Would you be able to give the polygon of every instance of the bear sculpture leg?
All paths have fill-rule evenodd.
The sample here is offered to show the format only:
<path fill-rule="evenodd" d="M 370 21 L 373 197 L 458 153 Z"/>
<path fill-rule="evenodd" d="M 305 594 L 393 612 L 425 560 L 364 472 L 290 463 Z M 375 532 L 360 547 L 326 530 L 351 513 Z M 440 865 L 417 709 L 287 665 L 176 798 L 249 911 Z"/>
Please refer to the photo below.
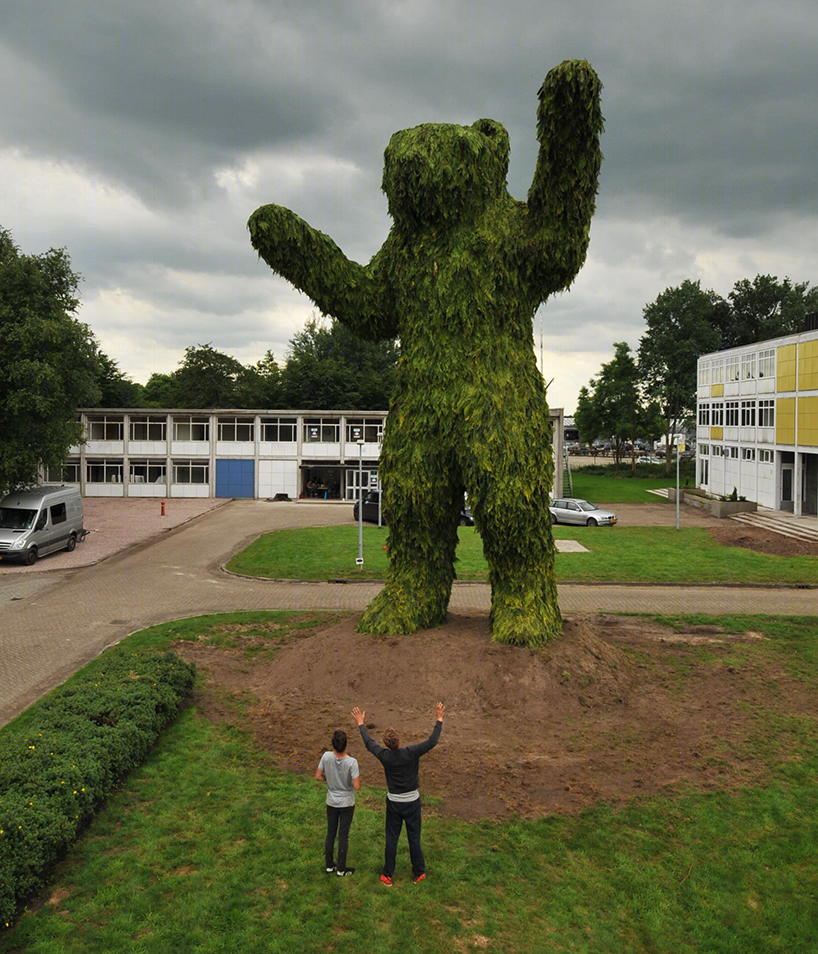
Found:
<path fill-rule="evenodd" d="M 388 446 L 385 440 L 381 470 L 390 474 L 384 485 L 384 514 L 387 520 L 390 563 L 385 587 L 368 606 L 358 625 L 359 631 L 374 634 L 406 634 L 437 625 L 445 620 L 452 586 L 459 514 L 463 498 L 462 489 L 451 482 L 449 473 L 438 458 L 426 454 L 408 471 L 384 469 L 384 457 L 388 458 Z"/>

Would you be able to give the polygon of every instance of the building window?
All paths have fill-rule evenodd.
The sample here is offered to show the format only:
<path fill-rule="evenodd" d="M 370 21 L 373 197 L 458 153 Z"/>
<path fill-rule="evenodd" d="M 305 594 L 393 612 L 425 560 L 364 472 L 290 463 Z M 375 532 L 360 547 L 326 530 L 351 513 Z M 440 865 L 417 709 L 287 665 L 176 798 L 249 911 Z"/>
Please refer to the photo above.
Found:
<path fill-rule="evenodd" d="M 755 461 L 755 448 L 749 447 L 743 447 L 742 450 L 742 460 L 751 461 Z"/>
<path fill-rule="evenodd" d="M 756 352 L 747 354 L 743 354 L 741 358 L 741 374 L 742 380 L 748 380 L 755 379 L 756 375 Z"/>
<path fill-rule="evenodd" d="M 754 427 L 756 420 L 756 404 L 754 400 L 741 401 L 741 427 Z"/>
<path fill-rule="evenodd" d="M 711 407 L 711 424 L 716 427 L 723 426 L 724 420 L 724 407 L 723 403 L 713 403 Z"/>
<path fill-rule="evenodd" d="M 723 456 L 733 459 L 738 459 L 739 455 L 739 450 L 737 446 L 724 446 L 723 449 Z"/>
<path fill-rule="evenodd" d="M 738 401 L 727 401 L 725 404 L 725 426 L 730 427 L 737 427 L 739 422 L 739 406 Z"/>
<path fill-rule="evenodd" d="M 123 464 L 122 460 L 90 460 L 86 462 L 86 481 L 89 483 L 121 483 L 123 479 Z"/>
<path fill-rule="evenodd" d="M 204 442 L 209 441 L 209 418 L 200 416 L 191 416 L 174 418 L 173 424 L 174 430 L 174 440 L 181 442 L 193 442 L 191 441 Z"/>
<path fill-rule="evenodd" d="M 724 383 L 724 362 L 720 358 L 713 361 L 711 369 L 711 384 L 720 384 Z"/>
<path fill-rule="evenodd" d="M 700 362 L 698 370 L 698 383 L 699 387 L 708 386 L 711 382 L 711 369 L 709 361 L 704 360 Z"/>
<path fill-rule="evenodd" d="M 725 363 L 725 382 L 734 382 L 739 380 L 740 373 L 739 370 L 739 359 L 738 355 L 726 356 Z"/>
<path fill-rule="evenodd" d="M 758 453 L 759 458 L 759 462 L 772 463 L 773 457 L 774 452 L 769 449 L 760 449 Z"/>
<path fill-rule="evenodd" d="M 320 442 L 323 443 L 338 443 L 340 440 L 340 422 L 336 419 L 307 419 L 304 423 L 304 441 L 312 443 Z"/>
<path fill-rule="evenodd" d="M 722 455 L 722 449 L 720 445 L 713 445 L 711 449 L 711 456 L 718 457 Z"/>
<path fill-rule="evenodd" d="M 166 483 L 166 463 L 163 461 L 131 460 L 129 467 L 130 474 L 129 479 L 130 483 Z"/>
<path fill-rule="evenodd" d="M 89 441 L 123 441 L 124 421 L 122 417 L 112 417 L 100 416 L 87 419 L 87 433 Z"/>
<path fill-rule="evenodd" d="M 354 443 L 361 439 L 368 443 L 378 443 L 382 440 L 383 425 L 384 423 L 382 419 L 349 419 L 346 423 L 346 438 L 347 442 Z"/>
<path fill-rule="evenodd" d="M 710 403 L 703 403 L 699 405 L 698 420 L 698 424 L 701 426 L 708 426 L 710 422 Z"/>
<path fill-rule="evenodd" d="M 130 441 L 166 441 L 166 418 L 157 416 L 140 416 L 130 418 L 129 427 Z"/>
<path fill-rule="evenodd" d="M 173 475 L 174 483 L 181 484 L 207 484 L 209 481 L 209 463 L 205 461 L 173 461 Z"/>
<path fill-rule="evenodd" d="M 775 349 L 765 349 L 758 352 L 758 374 L 759 378 L 771 378 L 775 376 Z"/>
<path fill-rule="evenodd" d="M 59 467 L 47 467 L 45 473 L 45 481 L 48 483 L 80 483 L 80 461 L 68 461 Z"/>
<path fill-rule="evenodd" d="M 218 422 L 218 440 L 225 442 L 254 442 L 254 420 L 251 418 L 237 418 L 220 418 Z"/>
<path fill-rule="evenodd" d="M 261 441 L 268 442 L 295 443 L 297 440 L 297 418 L 275 417 L 268 418 L 261 418 Z"/>
<path fill-rule="evenodd" d="M 773 427 L 775 422 L 775 402 L 771 399 L 766 399 L 758 401 L 758 423 L 760 427 Z"/>
<path fill-rule="evenodd" d="M 699 444 L 697 448 L 697 455 L 701 457 L 709 455 L 709 445 L 703 444 Z"/>

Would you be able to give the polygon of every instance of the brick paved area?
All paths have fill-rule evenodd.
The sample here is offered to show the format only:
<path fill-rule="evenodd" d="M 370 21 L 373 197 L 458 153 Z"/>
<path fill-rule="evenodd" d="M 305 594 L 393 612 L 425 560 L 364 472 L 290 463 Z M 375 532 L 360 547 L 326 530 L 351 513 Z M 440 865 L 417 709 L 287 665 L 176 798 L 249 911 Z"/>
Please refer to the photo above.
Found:
<path fill-rule="evenodd" d="M 220 568 L 228 558 L 266 530 L 350 522 L 349 507 L 330 504 L 269 503 L 262 501 L 235 501 L 148 542 L 86 568 L 28 575 L 25 568 L 0 578 L 0 725 L 4 724 L 105 649 L 137 629 L 178 617 L 245 609 L 362 609 L 378 590 L 380 583 L 297 583 L 250 580 L 226 574 Z M 789 589 L 696 587 L 566 586 L 559 587 L 562 612 L 764 612 L 803 615 L 818 614 L 816 591 Z M 489 593 L 487 584 L 455 584 L 450 610 L 456 613 L 488 613 Z"/>

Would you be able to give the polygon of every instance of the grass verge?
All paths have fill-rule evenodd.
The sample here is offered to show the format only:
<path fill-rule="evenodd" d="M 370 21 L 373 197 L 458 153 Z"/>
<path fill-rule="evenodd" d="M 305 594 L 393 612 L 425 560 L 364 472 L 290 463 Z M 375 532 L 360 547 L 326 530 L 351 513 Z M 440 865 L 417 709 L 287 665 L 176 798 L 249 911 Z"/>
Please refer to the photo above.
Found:
<path fill-rule="evenodd" d="M 632 527 L 595 528 L 554 526 L 554 539 L 576 539 L 591 552 L 557 554 L 556 573 L 559 582 L 721 583 L 788 584 L 818 583 L 818 556 L 781 557 L 718 544 L 704 528 Z M 277 531 L 261 536 L 227 564 L 232 572 L 258 577 L 315 580 L 361 577 L 383 579 L 388 565 L 385 528 L 364 526 L 364 569 L 359 573 L 354 564 L 358 553 L 358 527 L 344 526 Z M 488 572 L 479 535 L 471 528 L 461 528 L 458 550 L 457 576 L 463 580 L 486 580 Z"/>
<path fill-rule="evenodd" d="M 209 722 L 191 708 L 168 729 L 146 763 L 132 774 L 56 870 L 52 889 L 0 941 L 0 950 L 60 954 L 132 951 L 142 954 L 244 952 L 340 952 L 448 954 L 452 951 L 577 954 L 808 953 L 818 932 L 818 724 L 810 713 L 798 719 L 801 743 L 797 758 L 778 765 L 773 746 L 759 748 L 756 758 L 769 757 L 770 784 L 738 793 L 645 799 L 617 812 L 602 804 L 574 818 L 470 824 L 426 815 L 423 840 L 431 877 L 420 887 L 411 884 L 404 840 L 394 889 L 384 890 L 376 880 L 382 859 L 383 792 L 364 787 L 350 836 L 354 878 L 338 879 L 322 874 L 323 791 L 313 780 L 277 771 L 240 730 Z M 697 621 L 762 632 L 770 638 L 757 644 L 814 682 L 818 676 L 817 620 L 759 617 L 701 618 Z M 131 637 L 135 644 L 215 636 L 223 619 L 208 617 L 153 628 Z M 231 620 L 271 631 L 263 614 L 231 614 Z M 287 623 L 304 617 L 275 613 L 278 636 L 298 634 Z"/>

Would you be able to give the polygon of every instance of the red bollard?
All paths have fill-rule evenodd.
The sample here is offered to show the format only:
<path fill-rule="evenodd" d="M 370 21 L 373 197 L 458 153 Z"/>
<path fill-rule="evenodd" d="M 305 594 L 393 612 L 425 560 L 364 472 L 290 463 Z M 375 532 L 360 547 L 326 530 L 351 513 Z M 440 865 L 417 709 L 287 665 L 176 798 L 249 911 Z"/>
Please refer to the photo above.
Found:
<path fill-rule="evenodd" d="M 161 500 L 161 516 L 165 516 L 165 499 Z"/>

